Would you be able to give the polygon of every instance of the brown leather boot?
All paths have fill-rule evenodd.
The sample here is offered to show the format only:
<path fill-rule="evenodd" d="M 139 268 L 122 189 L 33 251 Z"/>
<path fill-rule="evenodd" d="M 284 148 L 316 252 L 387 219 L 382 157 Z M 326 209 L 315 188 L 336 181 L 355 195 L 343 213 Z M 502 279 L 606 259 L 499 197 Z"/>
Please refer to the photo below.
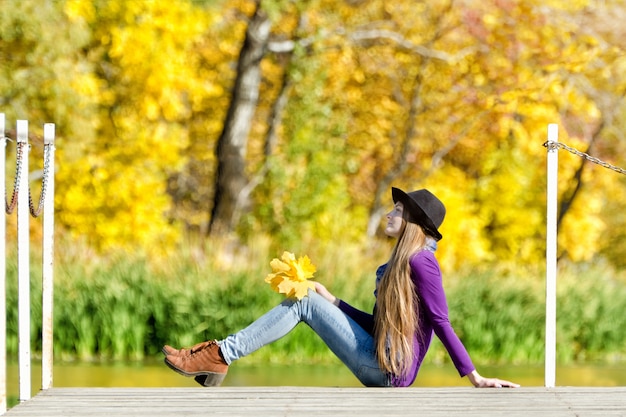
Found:
<path fill-rule="evenodd" d="M 179 350 L 171 346 L 167 345 L 163 345 L 162 351 L 166 356 L 170 355 L 179 356 L 186 356 L 203 349 L 213 343 L 213 341 L 204 341 L 206 342 L 201 342 L 195 345 L 188 349 L 183 348 Z"/>
<path fill-rule="evenodd" d="M 219 386 L 225 377 L 228 370 L 228 365 L 221 355 L 217 341 L 210 341 L 205 347 L 199 350 L 192 351 L 187 355 L 166 355 L 165 362 L 168 367 L 184 376 L 189 376 L 200 377 L 201 381 L 195 380 L 205 386 Z"/>

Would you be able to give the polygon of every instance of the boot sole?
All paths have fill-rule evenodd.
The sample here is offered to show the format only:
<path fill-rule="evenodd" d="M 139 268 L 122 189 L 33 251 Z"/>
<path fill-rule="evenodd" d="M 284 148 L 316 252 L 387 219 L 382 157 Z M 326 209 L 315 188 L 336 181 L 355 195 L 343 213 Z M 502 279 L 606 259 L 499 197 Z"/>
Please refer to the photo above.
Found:
<path fill-rule="evenodd" d="M 196 382 L 206 387 L 217 386 L 221 384 L 225 377 L 227 373 L 216 373 L 204 371 L 196 372 L 187 372 L 177 367 L 171 363 L 165 357 L 164 362 L 168 367 L 181 375 L 188 377 L 195 377 Z"/>
<path fill-rule="evenodd" d="M 199 375 L 195 376 L 194 380 L 199 384 L 205 387 L 216 387 L 220 386 L 224 379 L 227 374 L 206 373 L 208 374 Z"/>

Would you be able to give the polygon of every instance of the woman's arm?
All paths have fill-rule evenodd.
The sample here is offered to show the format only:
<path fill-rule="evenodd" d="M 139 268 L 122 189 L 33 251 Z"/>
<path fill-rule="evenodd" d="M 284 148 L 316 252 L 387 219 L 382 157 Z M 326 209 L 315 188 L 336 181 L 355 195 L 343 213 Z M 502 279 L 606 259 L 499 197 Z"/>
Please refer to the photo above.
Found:
<path fill-rule="evenodd" d="M 423 311 L 425 315 L 421 320 L 424 325 L 429 325 L 445 347 L 460 375 L 464 376 L 472 372 L 475 368 L 467 351 L 450 323 L 448 315 L 448 307 L 445 293 L 443 288 L 442 277 L 438 262 L 432 253 L 427 251 L 422 251 L 413 256 L 410 262 Z M 430 331 L 427 326 L 423 331 Z"/>
<path fill-rule="evenodd" d="M 420 292 L 421 299 L 424 304 L 424 310 L 432 324 L 435 333 L 445 346 L 461 376 L 467 376 L 470 382 L 477 388 L 483 388 L 492 387 L 496 388 L 507 387 L 515 388 L 520 386 L 510 381 L 493 378 L 486 378 L 480 375 L 474 367 L 468 353 L 449 322 L 447 302 L 443 287 L 441 273 L 437 262 L 433 255 L 427 252 L 422 252 L 420 257 L 416 256 L 411 260 L 411 266 L 416 276 L 416 284 Z"/>
<path fill-rule="evenodd" d="M 341 300 L 328 291 L 324 285 L 318 282 L 315 282 L 315 288 L 317 293 L 330 302 L 342 310 L 347 316 L 351 318 L 360 326 L 369 333 L 373 335 L 373 330 L 374 324 L 373 315 L 360 310 Z"/>
<path fill-rule="evenodd" d="M 339 305 L 340 300 L 329 291 L 327 289 L 324 285 L 316 281 L 315 284 L 315 289 L 317 293 L 330 302 L 336 306 L 340 306 Z"/>

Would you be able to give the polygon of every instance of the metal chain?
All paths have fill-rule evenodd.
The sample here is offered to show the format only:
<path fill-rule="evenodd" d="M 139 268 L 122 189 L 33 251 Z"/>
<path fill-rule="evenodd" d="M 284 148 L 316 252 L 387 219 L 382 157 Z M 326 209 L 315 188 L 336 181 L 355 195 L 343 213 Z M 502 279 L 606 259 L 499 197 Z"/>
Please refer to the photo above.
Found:
<path fill-rule="evenodd" d="M 24 142 L 18 142 L 17 145 L 16 152 L 17 156 L 16 161 L 16 170 L 13 191 L 11 198 L 11 202 L 9 205 L 6 193 L 6 187 L 5 190 L 5 210 L 7 214 L 12 214 L 17 204 L 17 198 L 19 191 L 19 179 L 21 174 L 22 164 L 23 148 L 25 144 Z M 9 139 L 8 137 L 4 139 Z"/>
<path fill-rule="evenodd" d="M 37 209 L 35 209 L 31 193 L 30 186 L 29 189 L 29 206 L 30 212 L 32 217 L 38 217 L 41 213 L 44 205 L 46 192 L 47 188 L 49 167 L 50 165 L 50 156 L 51 152 L 50 147 L 54 145 L 51 144 L 44 144 L 44 162 L 42 183 L 42 187 L 38 205 Z"/>
<path fill-rule="evenodd" d="M 565 149 L 566 150 L 573 154 L 583 158 L 591 162 L 612 170 L 622 174 L 626 174 L 626 170 L 616 166 L 612 165 L 597 158 L 589 155 L 574 148 L 568 146 L 560 142 L 546 141 L 543 146 L 551 150 L 557 148 Z"/>
<path fill-rule="evenodd" d="M 30 187 L 28 187 L 29 205 L 29 209 L 31 216 L 38 217 L 42 212 L 44 204 L 48 181 L 48 175 L 50 168 L 50 163 L 51 147 L 54 144 L 44 144 L 44 162 L 42 184 L 42 188 L 37 209 L 35 208 L 31 193 Z M 16 150 L 16 170 L 13 190 L 10 204 L 8 200 L 5 187 L 5 210 L 7 214 L 12 214 L 14 211 L 17 204 L 19 192 L 20 179 L 22 168 L 23 153 L 24 146 L 30 146 L 25 142 L 18 142 Z"/>

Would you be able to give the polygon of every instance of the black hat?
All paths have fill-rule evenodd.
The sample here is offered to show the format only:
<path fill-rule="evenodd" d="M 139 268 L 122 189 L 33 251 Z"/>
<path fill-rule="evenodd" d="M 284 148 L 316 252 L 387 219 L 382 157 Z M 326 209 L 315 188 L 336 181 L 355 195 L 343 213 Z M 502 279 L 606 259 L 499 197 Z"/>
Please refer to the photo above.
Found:
<path fill-rule="evenodd" d="M 401 202 L 407 215 L 407 221 L 420 225 L 428 235 L 434 237 L 437 241 L 443 238 L 438 230 L 444 219 L 446 211 L 445 206 L 437 197 L 427 190 L 423 189 L 407 193 L 397 188 L 392 187 L 392 195 L 394 203 Z"/>

